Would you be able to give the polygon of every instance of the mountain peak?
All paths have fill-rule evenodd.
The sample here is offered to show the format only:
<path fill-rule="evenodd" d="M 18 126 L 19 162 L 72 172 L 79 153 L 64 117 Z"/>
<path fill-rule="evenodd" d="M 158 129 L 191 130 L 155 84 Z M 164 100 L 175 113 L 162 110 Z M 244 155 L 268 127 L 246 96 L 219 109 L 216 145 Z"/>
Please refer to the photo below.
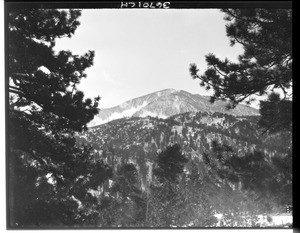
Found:
<path fill-rule="evenodd" d="M 149 116 L 161 118 L 167 118 L 171 116 L 187 112 L 219 112 L 237 116 L 257 115 L 259 114 L 257 110 L 248 106 L 242 105 L 238 105 L 235 109 L 229 110 L 225 110 L 226 102 L 217 101 L 213 104 L 210 104 L 209 97 L 196 94 L 192 94 L 186 91 L 169 88 L 132 99 L 114 107 L 101 110 L 99 114 L 95 116 L 94 120 L 90 122 L 89 126 L 94 126 L 125 117 L 145 117 Z"/>
<path fill-rule="evenodd" d="M 155 94 L 155 93 L 158 94 L 169 94 L 178 92 L 178 90 L 171 88 L 167 88 L 169 89 L 166 89 L 152 93 Z"/>

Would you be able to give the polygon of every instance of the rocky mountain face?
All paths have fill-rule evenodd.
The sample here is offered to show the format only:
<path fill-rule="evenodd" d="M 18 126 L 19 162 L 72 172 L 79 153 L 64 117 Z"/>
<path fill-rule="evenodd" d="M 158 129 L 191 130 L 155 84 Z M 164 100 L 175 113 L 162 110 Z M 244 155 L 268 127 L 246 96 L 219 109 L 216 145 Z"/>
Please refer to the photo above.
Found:
<path fill-rule="evenodd" d="M 212 113 L 217 112 L 229 114 L 235 116 L 242 116 L 257 115 L 259 114 L 258 110 L 245 105 L 238 105 L 235 109 L 229 110 L 226 109 L 226 102 L 217 101 L 213 104 L 209 103 L 210 96 L 202 96 L 198 94 L 192 94 L 182 90 L 166 89 L 127 101 L 115 107 L 105 109 L 101 109 L 100 113 L 90 122 L 89 127 L 94 126 L 110 122 L 110 121 L 126 117 L 145 117 L 150 116 L 165 119 L 174 115 L 189 112 L 210 112 Z"/>
<path fill-rule="evenodd" d="M 184 107 L 191 108 L 191 112 L 187 112 L 175 115 L 165 119 L 157 117 L 136 117 L 118 119 L 98 126 L 92 127 L 86 132 L 77 136 L 78 143 L 84 144 L 88 142 L 93 146 L 95 154 L 95 159 L 103 159 L 116 170 L 124 163 L 131 163 L 135 164 L 139 172 L 140 183 L 142 188 L 146 188 L 152 178 L 152 166 L 156 157 L 157 152 L 164 149 L 169 145 L 176 143 L 180 144 L 183 151 L 189 160 L 201 167 L 203 163 L 202 157 L 204 153 L 208 152 L 212 141 L 215 140 L 233 147 L 234 151 L 240 155 L 256 150 L 260 150 L 266 154 L 266 159 L 276 155 L 283 155 L 287 153 L 286 148 L 291 147 L 291 135 L 287 134 L 277 134 L 273 135 L 261 134 L 257 128 L 256 122 L 258 118 L 257 116 L 237 116 L 216 112 L 194 112 L 197 106 L 194 99 L 189 98 L 191 94 L 182 92 L 174 92 L 167 90 L 158 98 L 159 93 L 155 94 L 160 101 L 156 100 L 154 105 L 165 104 L 166 98 L 173 103 L 171 99 L 175 99 L 180 96 L 180 101 L 176 102 L 179 109 Z M 142 106 L 144 102 L 149 100 L 154 97 L 150 95 L 136 99 L 131 102 L 130 106 Z M 140 108 L 136 115 L 141 115 L 147 111 L 151 111 L 151 104 L 144 104 L 144 108 Z M 175 107 L 167 109 L 161 108 L 159 113 L 164 114 L 172 114 Z M 189 162 L 186 167 L 187 173 L 189 170 Z M 180 105 L 183 101 L 183 95 L 185 99 L 184 105 Z M 126 104 L 124 104 L 122 109 L 126 109 Z M 249 110 L 249 114 L 253 109 L 244 108 Z M 198 95 L 199 99 L 205 99 Z M 206 102 L 202 101 L 204 107 Z M 189 101 L 189 105 L 185 104 Z M 167 96 L 172 95 L 172 98 Z"/>

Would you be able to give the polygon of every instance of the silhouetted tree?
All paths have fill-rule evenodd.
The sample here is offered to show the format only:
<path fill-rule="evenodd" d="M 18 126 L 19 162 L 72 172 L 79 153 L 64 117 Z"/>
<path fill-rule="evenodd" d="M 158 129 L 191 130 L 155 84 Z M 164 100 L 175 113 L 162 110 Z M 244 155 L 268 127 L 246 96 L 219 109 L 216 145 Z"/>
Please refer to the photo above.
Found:
<path fill-rule="evenodd" d="M 87 128 L 86 124 L 98 113 L 98 107 L 99 96 L 94 101 L 84 98 L 84 94 L 75 87 L 86 75 L 85 70 L 93 64 L 94 52 L 90 51 L 82 56 L 74 55 L 69 51 L 62 51 L 55 53 L 54 48 L 56 39 L 64 37 L 71 37 L 79 25 L 78 17 L 82 13 L 78 10 L 31 9 L 9 8 L 7 23 L 8 73 L 9 85 L 8 136 L 8 155 L 8 192 L 9 204 L 8 227 L 19 227 L 73 225 L 81 225 L 94 217 L 92 209 L 97 200 L 89 193 L 89 189 L 95 189 L 111 176 L 111 171 L 109 167 L 100 161 L 94 163 L 90 146 L 80 147 L 76 146 L 74 134 Z"/>
<path fill-rule="evenodd" d="M 199 70 L 195 64 L 190 64 L 190 72 L 193 78 L 201 80 L 200 85 L 206 87 L 207 90 L 212 89 L 215 91 L 211 99 L 212 103 L 218 99 L 231 101 L 227 108 L 233 108 L 239 103 L 245 101 L 250 104 L 253 100 L 253 95 L 263 96 L 271 92 L 269 99 L 261 102 L 260 106 L 261 118 L 260 125 L 267 130 L 274 131 L 275 128 L 287 130 L 291 130 L 291 100 L 288 93 L 291 89 L 292 85 L 292 9 L 258 9 L 252 8 L 250 9 L 227 9 L 221 10 L 226 13 L 225 19 L 228 23 L 226 26 L 226 31 L 232 46 L 237 43 L 242 45 L 244 49 L 244 53 L 239 56 L 239 63 L 230 62 L 227 58 L 223 61 L 212 54 L 207 54 L 206 59 L 208 66 L 207 70 L 201 75 L 197 74 Z M 277 90 L 281 90 L 284 96 L 281 100 L 278 95 L 275 102 L 273 94 Z M 270 118 L 269 113 L 275 111 L 277 115 L 276 119 Z"/>

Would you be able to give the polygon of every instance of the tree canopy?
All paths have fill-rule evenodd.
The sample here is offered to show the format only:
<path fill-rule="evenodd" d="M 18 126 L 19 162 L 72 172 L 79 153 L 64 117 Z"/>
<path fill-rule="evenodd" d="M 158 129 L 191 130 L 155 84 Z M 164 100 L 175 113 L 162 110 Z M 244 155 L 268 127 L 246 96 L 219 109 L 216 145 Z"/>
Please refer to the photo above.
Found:
<path fill-rule="evenodd" d="M 71 37 L 79 25 L 78 18 L 82 13 L 78 10 L 30 9 L 10 9 L 8 13 L 7 43 L 8 47 L 8 73 L 9 86 L 8 139 L 9 148 L 8 155 L 8 170 L 9 180 L 8 184 L 9 206 L 8 226 L 13 227 L 54 226 L 83 224 L 90 216 L 91 209 L 96 200 L 88 191 L 95 188 L 111 176 L 111 168 L 101 161 L 93 162 L 91 149 L 88 145 L 80 147 L 76 145 L 75 133 L 87 129 L 86 125 L 98 112 L 98 96 L 94 100 L 84 98 L 84 93 L 76 88 L 81 79 L 86 77 L 85 70 L 93 65 L 94 52 L 90 51 L 81 56 L 75 55 L 70 51 L 61 51 L 56 53 L 54 49 L 56 39 L 64 37 Z"/>
<path fill-rule="evenodd" d="M 292 68 L 292 9 L 260 9 L 252 8 L 250 9 L 226 9 L 222 10 L 226 15 L 224 19 L 228 22 L 226 25 L 226 32 L 232 46 L 237 43 L 242 45 L 244 50 L 243 54 L 239 55 L 237 63 L 231 62 L 228 59 L 222 60 L 218 58 L 212 53 L 206 55 L 206 61 L 208 66 L 207 70 L 200 75 L 196 64 L 190 64 L 190 71 L 192 78 L 200 80 L 200 85 L 204 87 L 208 90 L 212 89 L 214 93 L 211 97 L 212 104 L 216 99 L 229 100 L 228 108 L 233 108 L 238 104 L 242 102 L 251 103 L 255 99 L 254 96 L 274 95 L 274 93 L 282 93 L 278 105 L 271 105 L 276 108 L 278 116 L 275 122 L 270 120 L 266 114 L 270 100 L 262 101 L 260 105 L 262 119 L 260 125 L 267 130 L 274 129 L 279 125 L 281 129 L 290 130 L 292 122 L 290 117 L 287 117 L 286 111 L 291 111 Z M 282 108 L 283 105 L 288 108 Z"/>
<path fill-rule="evenodd" d="M 14 109 L 27 107 L 26 113 L 35 121 L 39 122 L 47 120 L 49 127 L 56 128 L 62 128 L 71 130 L 80 131 L 85 128 L 87 123 L 92 120 L 94 115 L 98 113 L 97 109 L 99 98 L 96 98 L 94 102 L 90 99 L 84 100 L 84 94 L 75 88 L 81 79 L 86 77 L 85 70 L 93 65 L 94 51 L 90 51 L 82 56 L 74 55 L 69 51 L 61 51 L 56 55 L 54 49 L 56 38 L 71 37 L 80 23 L 77 19 L 81 13 L 77 10 L 64 11 L 52 10 L 32 10 L 22 9 L 9 11 L 8 28 L 8 65 L 9 89 L 11 100 L 10 107 Z"/>

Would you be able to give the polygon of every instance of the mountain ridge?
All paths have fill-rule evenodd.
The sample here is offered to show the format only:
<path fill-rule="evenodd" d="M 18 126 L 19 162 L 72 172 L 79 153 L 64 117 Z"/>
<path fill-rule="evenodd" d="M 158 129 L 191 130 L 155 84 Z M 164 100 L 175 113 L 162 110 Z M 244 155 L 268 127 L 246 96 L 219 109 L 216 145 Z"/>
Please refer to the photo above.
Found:
<path fill-rule="evenodd" d="M 200 111 L 217 112 L 225 113 L 230 115 L 239 116 L 259 115 L 258 110 L 245 105 L 238 105 L 235 109 L 227 110 L 225 107 L 227 102 L 217 101 L 213 104 L 209 103 L 210 96 L 202 96 L 198 94 L 192 94 L 183 90 L 165 89 L 160 91 L 155 92 L 131 99 L 113 107 L 101 109 L 100 113 L 87 125 L 90 127 L 110 122 L 110 121 L 126 117 L 145 117 L 149 116 L 162 118 L 165 119 L 174 115 L 189 112 L 196 112 Z"/>

